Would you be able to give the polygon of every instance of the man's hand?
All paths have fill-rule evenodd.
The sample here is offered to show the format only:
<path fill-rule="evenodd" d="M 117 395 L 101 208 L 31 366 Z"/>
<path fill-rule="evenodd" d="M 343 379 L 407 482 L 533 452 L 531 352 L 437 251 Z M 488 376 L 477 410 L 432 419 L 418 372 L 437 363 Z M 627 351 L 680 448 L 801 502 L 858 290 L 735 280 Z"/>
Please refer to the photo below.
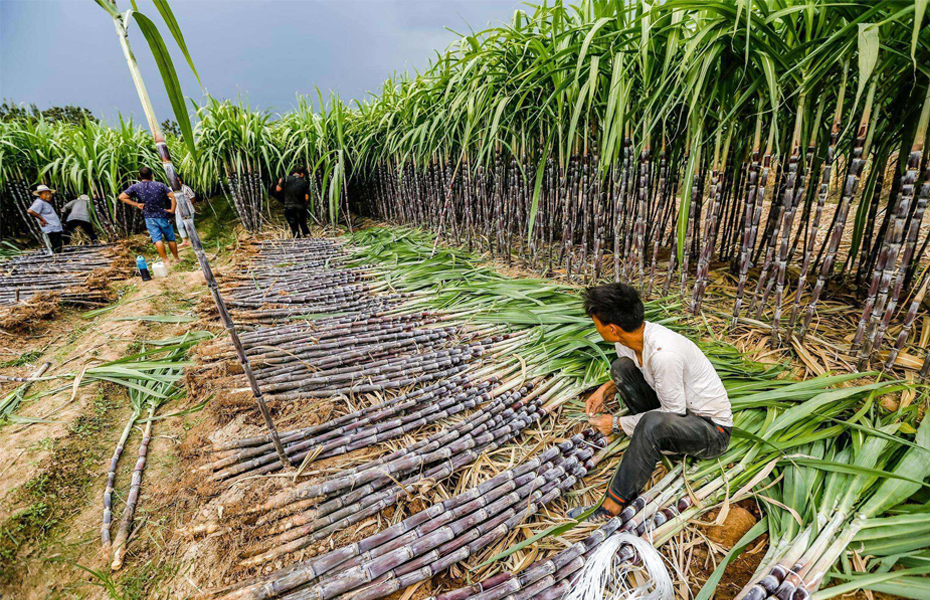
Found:
<path fill-rule="evenodd" d="M 612 381 L 608 381 L 591 394 L 586 401 L 586 406 L 585 410 L 589 417 L 592 417 L 598 414 L 604 403 L 608 394 L 612 393 L 616 390 L 616 386 Z"/>
<path fill-rule="evenodd" d="M 613 416 L 608 414 L 600 414 L 600 415 L 589 417 L 588 423 L 593 426 L 601 433 L 606 436 L 612 434 L 613 422 Z"/>
<path fill-rule="evenodd" d="M 43 226 L 43 227 L 48 225 L 48 223 L 46 219 L 40 217 L 40 225 Z"/>

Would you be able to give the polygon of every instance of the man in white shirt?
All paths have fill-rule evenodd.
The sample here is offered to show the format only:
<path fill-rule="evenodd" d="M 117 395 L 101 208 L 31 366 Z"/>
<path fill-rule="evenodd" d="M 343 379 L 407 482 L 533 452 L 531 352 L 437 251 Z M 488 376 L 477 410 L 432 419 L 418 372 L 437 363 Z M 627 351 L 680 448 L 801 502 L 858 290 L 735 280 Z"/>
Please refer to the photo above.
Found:
<path fill-rule="evenodd" d="M 183 242 L 177 247 L 180 249 L 190 245 L 188 240 L 189 236 L 182 219 L 180 210 L 176 210 L 175 213 L 176 227 Z M 192 189 L 182 181 L 180 176 L 178 176 L 179 183 L 181 184 L 181 191 L 185 193 L 193 208 L 193 204 L 196 197 Z M 191 219 L 193 220 L 193 211 L 192 209 Z"/>
<path fill-rule="evenodd" d="M 619 358 L 611 364 L 611 379 L 591 395 L 585 404 L 590 423 L 604 434 L 627 435 L 632 439 L 611 481 L 602 504 L 591 516 L 595 518 L 615 516 L 638 495 L 651 476 L 662 453 L 684 454 L 700 459 L 717 457 L 725 452 L 729 443 L 732 425 L 732 409 L 725 389 L 711 362 L 691 340 L 658 324 L 644 321 L 644 305 L 637 291 L 629 285 L 617 283 L 588 288 L 584 295 L 585 311 L 593 319 L 596 329 L 605 341 L 614 343 Z M 599 413 L 607 397 L 615 391 L 630 413 L 624 416 Z M 577 518 L 591 507 L 570 510 L 569 517 Z"/>

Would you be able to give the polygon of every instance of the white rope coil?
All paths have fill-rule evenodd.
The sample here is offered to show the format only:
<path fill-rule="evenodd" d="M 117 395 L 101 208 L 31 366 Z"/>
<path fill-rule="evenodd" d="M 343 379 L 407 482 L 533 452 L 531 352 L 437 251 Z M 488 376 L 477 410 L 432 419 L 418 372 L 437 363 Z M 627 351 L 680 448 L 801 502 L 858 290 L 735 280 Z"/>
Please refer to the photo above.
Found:
<path fill-rule="evenodd" d="M 562 600 L 670 600 L 674 593 L 672 581 L 661 554 L 646 540 L 628 533 L 621 533 L 612 536 L 606 540 L 590 555 L 569 592 L 564 596 Z M 624 545 L 630 545 L 641 560 L 646 579 L 642 585 L 634 586 L 628 581 L 627 575 L 638 568 L 628 562 L 620 563 L 616 558 L 617 551 Z"/>

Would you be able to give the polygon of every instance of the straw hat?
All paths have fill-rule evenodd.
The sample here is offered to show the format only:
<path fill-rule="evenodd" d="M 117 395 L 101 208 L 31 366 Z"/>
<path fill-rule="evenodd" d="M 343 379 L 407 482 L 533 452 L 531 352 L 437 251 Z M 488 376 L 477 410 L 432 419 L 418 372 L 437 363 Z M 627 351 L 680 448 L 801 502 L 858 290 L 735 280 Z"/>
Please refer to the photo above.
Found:
<path fill-rule="evenodd" d="M 86 194 L 81 194 L 78 198 L 78 200 L 90 201 L 90 199 L 88 195 Z"/>
<path fill-rule="evenodd" d="M 48 192 L 55 193 L 55 190 L 50 189 L 50 188 L 45 185 L 39 185 L 36 190 L 31 193 L 35 196 L 39 196 L 41 192 Z"/>

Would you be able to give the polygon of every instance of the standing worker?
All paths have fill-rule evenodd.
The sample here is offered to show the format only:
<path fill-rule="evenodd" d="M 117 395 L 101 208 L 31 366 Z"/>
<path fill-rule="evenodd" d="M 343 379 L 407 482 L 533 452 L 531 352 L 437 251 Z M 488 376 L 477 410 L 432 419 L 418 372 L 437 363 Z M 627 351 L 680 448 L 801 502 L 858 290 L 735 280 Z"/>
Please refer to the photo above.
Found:
<path fill-rule="evenodd" d="M 174 215 L 176 207 L 176 200 L 174 194 L 168 186 L 160 182 L 153 181 L 153 171 L 147 167 L 141 167 L 139 173 L 140 181 L 132 185 L 119 195 L 119 200 L 129 205 L 142 209 L 147 229 L 159 255 L 163 260 L 167 260 L 165 246 L 166 242 L 174 258 L 179 259 L 174 231 L 169 215 Z"/>
<path fill-rule="evenodd" d="M 307 219 L 307 214 L 309 199 L 309 184 L 307 180 L 307 170 L 301 166 L 292 171 L 291 176 L 279 179 L 275 191 L 279 193 L 284 192 L 284 215 L 294 238 L 299 238 L 310 235 Z"/>
<path fill-rule="evenodd" d="M 691 340 L 658 324 L 644 321 L 644 306 L 637 291 L 628 284 L 615 283 L 585 289 L 584 310 L 591 317 L 598 332 L 605 341 L 614 343 L 619 358 L 611 364 L 611 381 L 604 384 L 586 400 L 586 409 L 590 423 L 603 434 L 630 435 L 630 443 L 608 487 L 602 504 L 590 517 L 600 519 L 618 515 L 641 491 L 650 478 L 662 453 L 684 454 L 700 459 L 714 458 L 724 453 L 729 445 L 732 425 L 732 409 L 723 383 L 710 361 Z M 630 412 L 625 417 L 599 413 L 606 398 L 615 391 Z M 594 507 L 574 508 L 567 516 L 576 519 Z"/>
<path fill-rule="evenodd" d="M 52 196 L 54 191 L 49 188 L 45 185 L 39 185 L 33 193 L 37 198 L 27 210 L 27 213 L 38 220 L 42 231 L 47 237 L 53 253 L 60 253 L 63 247 L 62 232 L 62 226 L 60 220 L 51 203 Z"/>
<path fill-rule="evenodd" d="M 175 210 L 175 221 L 178 231 L 178 233 L 182 239 L 182 243 L 177 247 L 181 249 L 191 244 L 187 241 L 189 236 L 187 232 L 179 210 Z M 178 176 L 178 180 L 181 186 L 181 191 L 185 193 L 191 204 L 191 220 L 193 220 L 193 203 L 196 196 L 190 187 L 183 182 L 180 176 Z"/>
<path fill-rule="evenodd" d="M 79 228 L 86 234 L 92 243 L 97 242 L 97 237 L 90 219 L 90 199 L 86 194 L 82 194 L 77 198 L 65 204 L 62 209 L 63 214 L 67 213 L 64 227 L 66 240 L 66 243 L 70 244 L 72 235 L 75 230 Z"/>

